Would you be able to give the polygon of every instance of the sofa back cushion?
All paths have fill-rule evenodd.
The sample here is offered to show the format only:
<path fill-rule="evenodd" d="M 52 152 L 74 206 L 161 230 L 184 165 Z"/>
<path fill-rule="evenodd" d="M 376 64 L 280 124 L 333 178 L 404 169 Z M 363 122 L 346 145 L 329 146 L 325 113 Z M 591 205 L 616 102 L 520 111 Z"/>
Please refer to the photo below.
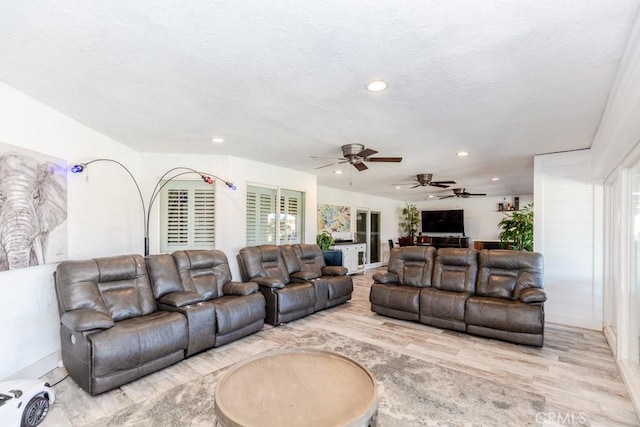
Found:
<path fill-rule="evenodd" d="M 66 261 L 59 264 L 56 271 L 56 290 L 61 313 L 78 309 L 89 309 L 101 312 L 109 316 L 115 321 L 151 314 L 156 311 L 156 304 L 143 257 L 139 255 L 124 255 L 118 256 L 79 261 Z"/>
<path fill-rule="evenodd" d="M 289 274 L 279 247 L 275 245 L 261 245 L 242 248 L 239 253 L 239 255 L 242 261 L 241 264 L 244 271 L 244 275 L 248 280 L 258 277 L 267 277 L 278 281 L 286 285 L 290 282 Z"/>
<path fill-rule="evenodd" d="M 283 245 L 277 246 L 280 250 L 289 275 L 302 270 L 298 259 L 294 250 L 294 245 Z"/>
<path fill-rule="evenodd" d="M 430 287 L 433 269 L 433 265 L 436 251 L 434 247 L 428 246 L 408 246 L 395 248 L 391 249 L 390 259 L 388 265 L 388 271 L 397 275 L 399 284 L 417 287 Z"/>
<path fill-rule="evenodd" d="M 223 288 L 225 283 L 231 281 L 232 277 L 227 258 L 224 252 L 217 250 L 184 250 L 175 252 L 171 255 L 174 259 L 182 285 L 184 290 L 196 292 L 202 296 L 204 300 L 208 300 L 223 296 Z"/>
<path fill-rule="evenodd" d="M 480 251 L 478 276 L 476 288 L 476 295 L 502 298 L 514 300 L 518 299 L 522 290 L 530 287 L 543 288 L 543 258 L 541 254 L 534 252 L 528 252 L 505 250 L 485 250 Z"/>
<path fill-rule="evenodd" d="M 437 252 L 434 264 L 432 282 L 432 286 L 438 289 L 453 292 L 465 292 L 474 293 L 478 269 L 478 251 L 474 249 L 456 248 L 441 248 Z"/>
<path fill-rule="evenodd" d="M 322 276 L 322 267 L 326 266 L 323 253 L 319 246 L 316 244 L 295 244 L 293 247 L 295 254 L 300 266 L 300 271 L 309 272 L 310 274 L 310 278 L 318 278 Z"/>
<path fill-rule="evenodd" d="M 149 255 L 144 258 L 155 298 L 159 299 L 165 295 L 170 293 L 184 291 L 175 263 L 174 258 L 169 254 L 159 254 L 155 255 Z"/>

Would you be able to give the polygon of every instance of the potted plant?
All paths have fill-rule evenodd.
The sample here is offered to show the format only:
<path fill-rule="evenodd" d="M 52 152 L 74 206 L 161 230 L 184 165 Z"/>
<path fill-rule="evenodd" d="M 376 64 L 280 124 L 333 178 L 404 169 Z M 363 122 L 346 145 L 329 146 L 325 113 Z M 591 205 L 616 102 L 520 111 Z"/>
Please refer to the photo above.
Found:
<path fill-rule="evenodd" d="M 533 251 L 533 223 L 534 217 L 533 208 L 533 204 L 529 204 L 519 211 L 514 211 L 508 214 L 504 213 L 505 217 L 498 223 L 498 227 L 502 229 L 499 235 L 501 247 L 508 249 L 523 251 Z"/>
<path fill-rule="evenodd" d="M 400 226 L 405 234 L 405 236 L 409 238 L 412 245 L 415 236 L 418 231 L 418 225 L 420 221 L 420 213 L 416 205 L 408 204 L 401 210 L 401 219 Z"/>
<path fill-rule="evenodd" d="M 327 231 L 325 230 L 318 234 L 317 233 L 316 241 L 317 243 L 320 247 L 323 252 L 324 252 L 328 251 L 330 246 L 331 246 L 335 243 L 334 239 L 331 234 Z"/>

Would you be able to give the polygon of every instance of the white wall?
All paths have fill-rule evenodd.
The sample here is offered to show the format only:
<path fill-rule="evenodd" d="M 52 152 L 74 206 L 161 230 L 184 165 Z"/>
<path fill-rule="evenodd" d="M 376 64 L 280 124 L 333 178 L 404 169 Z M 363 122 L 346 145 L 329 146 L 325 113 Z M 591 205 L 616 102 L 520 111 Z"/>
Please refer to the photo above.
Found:
<path fill-rule="evenodd" d="M 59 359 L 59 320 L 52 276 L 55 263 L 23 269 L 0 272 L 0 310 L 4 318 L 0 324 L 0 340 L 2 347 L 0 354 L 0 380 L 12 377 L 37 377 L 55 367 Z M 124 193 L 133 187 L 128 178 L 119 171 L 112 171 L 104 164 L 90 166 L 89 182 L 86 175 L 68 175 L 68 257 L 73 259 L 141 251 L 136 238 L 141 232 L 141 223 L 129 220 L 138 216 L 138 207 L 134 198 Z M 119 159 L 137 169 L 137 154 L 128 148 L 84 126 L 62 114 L 0 82 L 0 141 L 60 158 L 72 163 L 99 157 Z M 119 230 L 115 238 L 112 230 Z M 117 210 L 112 201 L 118 201 Z"/>
<path fill-rule="evenodd" d="M 356 225 L 355 216 L 358 209 L 368 209 L 372 211 L 380 212 L 381 225 L 380 236 L 382 251 L 381 259 L 384 264 L 388 261 L 389 254 L 388 239 L 393 239 L 395 242 L 400 234 L 398 226 L 400 216 L 400 212 L 404 204 L 396 200 L 373 196 L 326 187 L 318 186 L 317 203 L 351 207 L 351 230 L 349 234 L 352 237 L 356 231 Z M 314 233 L 314 244 L 315 242 L 315 235 L 318 230 L 317 221 L 313 223 Z M 341 236 L 344 238 L 350 236 Z"/>
<path fill-rule="evenodd" d="M 501 203 L 505 204 L 514 202 L 514 195 L 502 196 L 459 198 L 453 198 L 429 200 L 416 203 L 419 210 L 439 210 L 460 209 L 464 209 L 464 217 L 465 235 L 469 237 L 471 248 L 474 240 L 499 240 L 499 234 L 500 230 L 497 226 L 499 222 L 506 214 L 502 212 L 498 212 L 498 204 Z M 519 207 L 521 208 L 533 202 L 533 195 L 519 195 Z"/>
<path fill-rule="evenodd" d="M 503 213 L 497 211 L 498 203 L 513 202 L 513 195 L 506 196 L 432 200 L 413 203 L 421 210 L 464 209 L 465 234 L 470 237 L 470 246 L 474 245 L 472 240 L 498 240 L 499 229 L 497 227 L 498 222 L 504 217 Z M 368 208 L 372 210 L 381 212 L 381 240 L 383 244 L 383 259 L 385 263 L 388 261 L 389 251 L 386 243 L 389 238 L 395 241 L 403 234 L 399 226 L 401 211 L 406 203 L 396 200 L 378 197 L 318 186 L 318 203 L 345 206 L 350 206 L 353 216 L 358 208 Z M 533 202 L 533 195 L 520 195 L 520 208 Z M 355 221 L 351 223 L 351 234 L 355 233 Z"/>
<path fill-rule="evenodd" d="M 317 179 L 315 175 L 235 157 L 210 155 L 167 154 L 156 154 L 146 153 L 141 156 L 141 168 L 143 172 L 140 185 L 144 188 L 145 199 L 149 197 L 158 179 L 168 170 L 174 167 L 182 166 L 213 174 L 223 179 L 234 183 L 238 187 L 235 191 L 230 189 L 220 181 L 216 179 L 216 248 L 224 251 L 228 258 L 234 279 L 240 280 L 236 257 L 239 250 L 246 245 L 246 185 L 257 185 L 267 187 L 279 187 L 304 192 L 306 209 L 304 229 L 305 242 L 315 242 L 317 217 L 316 202 Z M 157 200 L 152 209 L 150 240 L 150 253 L 159 252 L 158 226 L 159 204 Z M 196 175 L 185 175 L 183 179 L 201 179 Z"/>
<path fill-rule="evenodd" d="M 545 288 L 549 299 L 545 304 L 546 320 L 591 329 L 602 330 L 603 312 L 601 272 L 601 259 L 595 259 L 596 255 L 595 247 L 599 235 L 596 222 L 601 220 L 601 198 L 602 186 L 594 184 L 591 177 L 591 150 L 569 152 L 535 156 L 534 163 L 535 225 L 534 230 L 535 238 L 534 249 L 544 255 L 545 269 Z M 598 241 L 598 248 L 603 245 Z"/>

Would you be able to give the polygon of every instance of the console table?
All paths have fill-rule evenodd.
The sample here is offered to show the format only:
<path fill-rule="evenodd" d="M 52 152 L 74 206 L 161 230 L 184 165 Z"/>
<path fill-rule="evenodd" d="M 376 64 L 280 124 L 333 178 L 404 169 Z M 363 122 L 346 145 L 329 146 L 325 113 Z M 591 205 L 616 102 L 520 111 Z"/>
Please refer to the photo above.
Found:
<path fill-rule="evenodd" d="M 445 237 L 435 236 L 418 236 L 418 245 L 428 245 L 433 246 L 438 249 L 441 248 L 451 247 L 458 248 L 469 248 L 469 237 L 458 236 L 449 236 Z"/>
<path fill-rule="evenodd" d="M 365 272 L 366 252 L 366 243 L 349 243 L 347 244 L 337 244 L 329 248 L 333 250 L 338 250 L 342 252 L 342 265 L 348 270 L 347 274 L 363 273 Z"/>

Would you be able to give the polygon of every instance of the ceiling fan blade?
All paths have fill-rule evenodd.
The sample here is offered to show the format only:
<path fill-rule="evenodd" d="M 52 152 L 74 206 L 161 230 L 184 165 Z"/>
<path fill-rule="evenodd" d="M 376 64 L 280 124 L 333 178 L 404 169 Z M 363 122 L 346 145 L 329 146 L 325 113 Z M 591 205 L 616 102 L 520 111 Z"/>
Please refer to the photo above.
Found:
<path fill-rule="evenodd" d="M 423 186 L 421 184 L 417 184 L 409 188 L 411 189 Z"/>
<path fill-rule="evenodd" d="M 467 196 L 486 196 L 486 193 L 463 193 Z"/>
<path fill-rule="evenodd" d="M 360 171 L 364 171 L 365 170 L 369 168 L 363 163 L 353 163 L 354 167 Z"/>
<path fill-rule="evenodd" d="M 431 181 L 431 184 L 456 184 L 456 182 L 454 181 Z"/>
<path fill-rule="evenodd" d="M 328 167 L 348 162 L 348 160 L 344 160 L 342 161 L 336 162 L 325 165 L 318 167 L 314 168 L 316 169 L 319 169 Z"/>
<path fill-rule="evenodd" d="M 360 157 L 365 158 L 373 155 L 377 153 L 378 153 L 378 151 L 367 148 L 358 153 L 357 156 Z"/>
<path fill-rule="evenodd" d="M 374 162 L 400 162 L 402 161 L 402 157 L 376 157 L 374 158 L 365 158 L 365 161 Z"/>
<path fill-rule="evenodd" d="M 444 196 L 438 198 L 440 199 L 444 199 L 448 198 L 457 197 L 454 195 L 450 195 L 448 196 Z"/>
<path fill-rule="evenodd" d="M 439 183 L 435 183 L 433 182 L 429 184 L 431 186 L 443 188 L 449 188 L 449 185 L 444 185 Z"/>

